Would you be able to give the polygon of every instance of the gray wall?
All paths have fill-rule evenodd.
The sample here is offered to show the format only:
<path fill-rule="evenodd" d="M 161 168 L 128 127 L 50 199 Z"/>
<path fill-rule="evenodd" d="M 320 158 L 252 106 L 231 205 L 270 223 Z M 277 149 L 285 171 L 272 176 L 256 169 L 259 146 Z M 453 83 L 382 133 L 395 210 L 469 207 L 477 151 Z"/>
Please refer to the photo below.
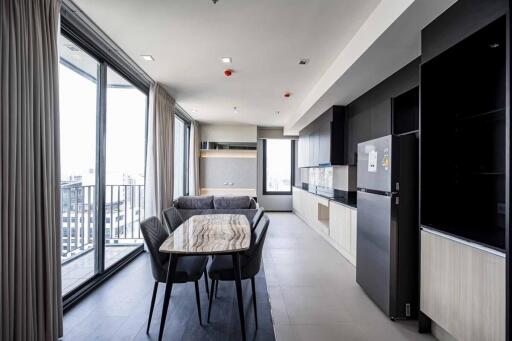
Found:
<path fill-rule="evenodd" d="M 256 174 L 257 160 L 254 158 L 229 158 L 212 157 L 208 158 L 200 158 L 200 181 L 202 188 L 256 188 Z M 226 182 L 233 183 L 233 185 L 225 185 Z"/>

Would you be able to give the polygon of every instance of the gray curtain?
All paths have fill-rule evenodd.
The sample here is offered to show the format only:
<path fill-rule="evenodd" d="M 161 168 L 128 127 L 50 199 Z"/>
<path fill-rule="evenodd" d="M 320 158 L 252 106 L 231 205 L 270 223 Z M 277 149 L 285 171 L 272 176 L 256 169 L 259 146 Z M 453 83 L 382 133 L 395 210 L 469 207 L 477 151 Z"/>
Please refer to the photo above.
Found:
<path fill-rule="evenodd" d="M 174 125 L 175 101 L 159 83 L 151 86 L 150 93 L 150 97 L 148 121 L 148 133 L 146 159 L 145 202 L 145 217 L 155 216 L 160 217 L 163 209 L 170 207 L 173 199 L 173 165 Z"/>
<path fill-rule="evenodd" d="M 200 127 L 197 121 L 193 121 L 191 125 L 190 141 L 189 160 L 189 195 L 200 195 L 200 180 L 199 176 L 200 172 L 199 168 L 200 162 Z"/>
<path fill-rule="evenodd" d="M 62 318 L 60 246 L 61 227 L 60 222 L 60 179 L 58 84 L 58 58 L 57 43 L 59 32 L 60 0 L 1 0 L 0 8 L 0 172 L 0 340 L 55 340 L 62 335 Z"/>

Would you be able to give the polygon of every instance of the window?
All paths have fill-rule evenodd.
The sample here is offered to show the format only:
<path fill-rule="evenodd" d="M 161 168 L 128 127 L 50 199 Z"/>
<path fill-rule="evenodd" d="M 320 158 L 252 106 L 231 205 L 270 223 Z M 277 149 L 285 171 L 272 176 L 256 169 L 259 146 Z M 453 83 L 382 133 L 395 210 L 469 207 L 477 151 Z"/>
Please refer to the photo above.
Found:
<path fill-rule="evenodd" d="M 113 52 L 101 49 L 94 38 L 94 32 L 80 32 L 64 11 L 61 17 L 61 34 L 59 38 L 60 126 L 61 158 L 61 218 L 63 222 L 61 243 L 62 287 L 64 307 L 69 306 L 76 297 L 81 297 L 112 272 L 124 265 L 126 260 L 143 251 L 142 235 L 139 229 L 139 221 L 144 219 L 144 183 L 148 81 L 131 66 L 116 58 Z"/>
<path fill-rule="evenodd" d="M 97 105 L 99 62 L 73 42 L 62 35 L 59 40 L 59 51 L 60 57 L 59 76 L 60 134 L 61 174 L 61 216 L 64 223 L 61 243 L 62 279 L 62 290 L 64 295 L 97 273 L 93 262 L 80 262 L 81 266 L 80 271 L 84 276 L 77 277 L 72 274 L 72 264 L 79 264 L 70 260 L 80 257 L 89 258 L 87 251 L 93 249 L 97 240 L 95 232 L 90 233 L 83 221 L 83 217 L 90 215 L 95 216 L 94 210 L 95 206 L 96 156 Z M 82 238 L 77 238 L 76 229 L 85 230 Z"/>
<path fill-rule="evenodd" d="M 263 194 L 291 194 L 291 190 L 293 175 L 293 141 L 286 139 L 267 139 L 263 141 Z"/>
<path fill-rule="evenodd" d="M 190 124 L 178 115 L 175 116 L 174 133 L 174 186 L 173 193 L 175 199 L 181 196 L 188 195 L 188 162 L 189 146 Z"/>
<path fill-rule="evenodd" d="M 106 223 L 111 223 L 114 229 L 105 234 L 106 247 L 105 268 L 108 268 L 142 244 L 142 235 L 139 229 L 139 217 L 135 215 L 135 211 L 144 209 L 142 198 L 145 175 L 145 147 L 147 95 L 110 67 L 107 67 L 106 112 L 106 133 L 105 210 Z M 109 246 L 113 244 L 122 244 L 123 248 Z"/>

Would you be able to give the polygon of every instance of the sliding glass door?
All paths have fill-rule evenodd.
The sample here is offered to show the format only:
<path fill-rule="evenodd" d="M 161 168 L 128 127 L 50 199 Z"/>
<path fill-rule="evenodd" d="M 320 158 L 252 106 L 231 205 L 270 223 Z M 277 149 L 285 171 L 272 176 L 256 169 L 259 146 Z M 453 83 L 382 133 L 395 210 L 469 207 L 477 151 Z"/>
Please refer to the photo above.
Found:
<path fill-rule="evenodd" d="M 62 238 L 62 282 L 64 305 L 80 297 L 113 271 L 121 267 L 131 257 L 142 251 L 143 243 L 139 223 L 144 217 L 144 196 L 147 96 L 148 90 L 136 85 L 110 65 L 108 57 L 91 48 L 89 44 L 71 34 L 61 36 L 59 42 L 60 64 L 59 69 L 60 95 L 61 203 Z"/>
<path fill-rule="evenodd" d="M 147 95 L 138 89 L 108 66 L 107 71 L 106 112 L 106 160 L 105 183 L 105 268 L 112 266 L 143 243 L 139 227 L 140 220 L 144 218 L 144 176 L 145 154 L 145 130 L 147 99 Z"/>
<path fill-rule="evenodd" d="M 60 143 L 61 165 L 61 209 L 62 231 L 62 292 L 66 294 L 96 274 L 98 270 L 96 264 L 96 216 L 95 212 L 96 204 L 95 192 L 97 151 L 96 146 L 98 86 L 99 62 L 89 55 L 68 39 L 61 36 L 59 50 L 61 55 L 59 69 L 60 96 Z"/>

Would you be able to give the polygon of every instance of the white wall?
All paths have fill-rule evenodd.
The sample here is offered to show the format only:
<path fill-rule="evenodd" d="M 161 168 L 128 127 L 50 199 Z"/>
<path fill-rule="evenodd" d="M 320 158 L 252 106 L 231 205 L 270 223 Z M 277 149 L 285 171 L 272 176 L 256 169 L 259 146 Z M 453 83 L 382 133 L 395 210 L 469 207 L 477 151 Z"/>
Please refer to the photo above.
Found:
<path fill-rule="evenodd" d="M 239 125 L 217 124 L 201 124 L 201 141 L 218 142 L 226 143 L 231 142 L 257 143 L 257 126 L 253 125 Z"/>

